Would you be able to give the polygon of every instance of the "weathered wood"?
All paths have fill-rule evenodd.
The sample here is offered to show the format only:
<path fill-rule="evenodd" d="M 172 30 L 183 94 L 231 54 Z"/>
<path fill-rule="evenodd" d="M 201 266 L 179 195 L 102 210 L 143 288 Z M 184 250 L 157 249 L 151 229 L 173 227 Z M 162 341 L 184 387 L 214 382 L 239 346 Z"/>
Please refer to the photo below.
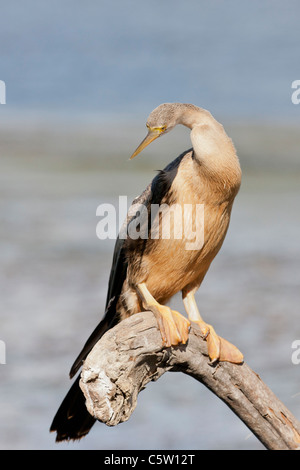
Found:
<path fill-rule="evenodd" d="M 150 381 L 156 380 L 167 371 L 180 371 L 193 377 L 205 385 L 216 395 L 226 403 L 268 449 L 279 450 L 291 450 L 300 448 L 300 423 L 264 383 L 257 374 L 250 369 L 246 363 L 239 365 L 222 362 L 211 366 L 207 353 L 206 343 L 196 325 L 192 325 L 187 344 L 171 348 L 163 348 L 160 334 L 155 318 L 151 312 L 144 312 L 128 318 L 106 333 L 95 346 L 84 363 L 81 375 L 80 386 L 85 396 L 87 409 L 95 418 L 109 426 L 113 426 L 128 419 L 136 407 L 138 394 Z"/>

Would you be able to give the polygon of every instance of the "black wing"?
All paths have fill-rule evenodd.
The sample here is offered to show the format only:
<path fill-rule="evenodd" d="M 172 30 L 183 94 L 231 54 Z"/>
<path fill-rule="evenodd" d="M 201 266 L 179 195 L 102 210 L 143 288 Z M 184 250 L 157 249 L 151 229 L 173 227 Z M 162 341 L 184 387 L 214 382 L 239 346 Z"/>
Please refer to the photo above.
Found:
<path fill-rule="evenodd" d="M 69 375 L 73 377 L 81 366 L 86 357 L 93 347 L 105 332 L 119 322 L 116 306 L 122 290 L 122 287 L 127 275 L 127 257 L 128 243 L 123 239 L 118 238 L 115 245 L 112 266 L 109 280 L 105 314 L 103 319 L 96 328 L 86 342 L 81 352 L 74 362 Z M 88 433 L 96 420 L 88 412 L 85 405 L 85 398 L 79 386 L 79 382 L 80 376 L 78 376 L 60 406 L 53 420 L 50 430 L 57 432 L 56 441 L 75 439 L 79 439 Z M 177 172 L 180 163 L 187 151 L 170 164 L 154 178 L 152 182 L 141 195 L 133 201 L 133 204 L 145 204 L 148 208 L 151 203 L 160 203 L 162 199 L 170 189 Z M 127 216 L 127 227 L 133 217 Z"/>
<path fill-rule="evenodd" d="M 74 376 L 93 347 L 106 331 L 118 323 L 119 319 L 116 311 L 116 307 L 127 273 L 126 245 L 125 240 L 118 237 L 116 242 L 114 251 L 111 271 L 109 280 L 105 314 L 103 319 L 98 325 L 86 342 L 82 350 L 76 359 L 70 371 L 70 378 Z M 79 439 L 88 433 L 95 422 L 95 418 L 89 414 L 86 408 L 84 396 L 79 386 L 80 375 L 76 379 L 61 404 L 51 424 L 50 431 L 56 431 L 56 441 L 60 441 L 74 439 Z M 150 184 L 139 198 L 134 199 L 133 204 L 148 200 L 151 192 Z M 127 217 L 127 226 L 131 219 Z"/>
<path fill-rule="evenodd" d="M 114 326 L 120 321 L 116 311 L 116 307 L 127 273 L 127 267 L 126 246 L 125 239 L 121 239 L 118 237 L 116 241 L 110 275 L 104 316 L 102 320 L 97 326 L 86 342 L 82 350 L 72 365 L 70 372 L 71 379 L 76 373 L 91 350 L 105 332 Z M 151 185 L 148 185 L 145 191 L 138 197 L 134 200 L 132 204 L 148 204 L 148 202 L 151 197 Z M 126 224 L 128 225 L 134 216 L 127 216 Z"/>

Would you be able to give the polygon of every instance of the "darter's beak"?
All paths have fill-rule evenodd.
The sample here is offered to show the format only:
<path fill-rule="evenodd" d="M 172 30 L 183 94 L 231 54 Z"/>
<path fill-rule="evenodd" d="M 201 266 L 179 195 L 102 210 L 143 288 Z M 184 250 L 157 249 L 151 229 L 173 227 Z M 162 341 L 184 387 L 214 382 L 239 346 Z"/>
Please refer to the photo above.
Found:
<path fill-rule="evenodd" d="M 162 128 L 153 128 L 149 127 L 148 133 L 144 140 L 141 143 L 137 148 L 130 158 L 131 159 L 132 159 L 136 156 L 147 146 L 153 141 L 159 137 L 164 131 L 164 129 Z"/>

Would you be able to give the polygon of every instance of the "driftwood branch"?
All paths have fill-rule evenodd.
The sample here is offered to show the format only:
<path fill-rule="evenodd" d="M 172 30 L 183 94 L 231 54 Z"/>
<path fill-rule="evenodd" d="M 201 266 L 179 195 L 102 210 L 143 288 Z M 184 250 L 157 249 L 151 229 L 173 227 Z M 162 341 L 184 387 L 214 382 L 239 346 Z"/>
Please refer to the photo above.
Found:
<path fill-rule="evenodd" d="M 192 325 L 187 344 L 171 348 L 163 348 L 160 334 L 155 318 L 151 312 L 144 312 L 126 319 L 105 334 L 95 346 L 85 361 L 81 375 L 80 386 L 85 396 L 87 409 L 95 418 L 109 426 L 113 426 L 128 419 L 136 407 L 138 394 L 150 381 L 156 380 L 167 371 L 180 371 L 193 377 L 207 387 L 229 406 L 267 448 L 271 450 L 289 450 L 300 449 L 300 424 L 290 412 L 256 374 L 245 363 L 241 365 L 222 363 L 212 366 L 208 358 L 206 342 L 202 337 L 197 325 Z"/>

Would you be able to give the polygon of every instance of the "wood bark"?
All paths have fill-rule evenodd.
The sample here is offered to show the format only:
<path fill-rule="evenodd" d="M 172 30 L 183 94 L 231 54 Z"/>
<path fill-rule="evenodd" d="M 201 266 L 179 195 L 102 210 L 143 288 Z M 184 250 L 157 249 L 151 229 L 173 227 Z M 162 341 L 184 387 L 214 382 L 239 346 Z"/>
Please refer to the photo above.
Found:
<path fill-rule="evenodd" d="M 192 324 L 187 344 L 164 349 L 154 315 L 150 312 L 143 312 L 124 320 L 104 335 L 89 354 L 82 368 L 80 386 L 85 396 L 87 409 L 95 418 L 109 426 L 114 426 L 129 419 L 137 404 L 138 393 L 151 381 L 155 381 L 167 371 L 180 371 L 191 376 L 203 384 L 228 405 L 231 410 L 244 422 L 266 448 L 272 450 L 291 450 L 300 449 L 300 423 L 266 385 L 256 373 L 252 371 L 246 363 L 239 365 L 223 362 L 212 365 L 207 354 L 207 345 L 196 324 Z"/>

